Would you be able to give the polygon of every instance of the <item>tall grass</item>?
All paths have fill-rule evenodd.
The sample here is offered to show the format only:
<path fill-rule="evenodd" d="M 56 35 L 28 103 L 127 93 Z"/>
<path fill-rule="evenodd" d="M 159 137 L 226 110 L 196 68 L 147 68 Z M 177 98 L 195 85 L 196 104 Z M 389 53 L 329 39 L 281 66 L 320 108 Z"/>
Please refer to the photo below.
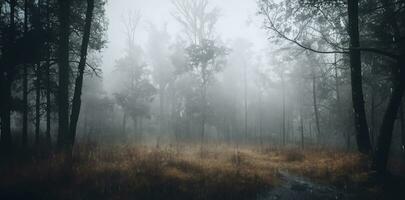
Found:
<path fill-rule="evenodd" d="M 277 171 L 285 170 L 317 180 L 331 183 L 344 184 L 358 181 L 367 175 L 367 168 L 362 157 L 356 154 L 338 152 L 310 151 L 301 152 L 288 149 L 275 149 L 264 151 L 246 147 L 236 150 L 232 147 L 223 145 L 207 146 L 202 154 L 198 145 L 167 146 L 162 148 L 156 148 L 134 145 L 109 145 L 95 146 L 91 149 L 79 145 L 75 152 L 75 161 L 71 177 L 67 181 L 63 181 L 62 161 L 57 155 L 46 160 L 34 161 L 21 166 L 17 166 L 1 173 L 0 190 L 5 195 L 11 196 L 19 194 L 25 194 L 29 197 L 44 199 L 253 199 L 262 192 L 277 186 L 280 182 L 277 178 Z"/>

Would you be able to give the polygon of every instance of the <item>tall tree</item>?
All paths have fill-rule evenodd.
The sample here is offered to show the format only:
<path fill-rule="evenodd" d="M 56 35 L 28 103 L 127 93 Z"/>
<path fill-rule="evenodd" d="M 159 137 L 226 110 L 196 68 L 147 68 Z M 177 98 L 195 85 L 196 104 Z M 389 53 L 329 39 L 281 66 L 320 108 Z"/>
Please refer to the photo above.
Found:
<path fill-rule="evenodd" d="M 58 98 L 58 146 L 59 150 L 68 151 L 69 137 L 69 75 L 70 71 L 69 56 L 69 52 L 70 48 L 69 39 L 71 31 L 70 29 L 71 19 L 71 0 L 58 0 L 58 17 L 60 25 L 59 26 L 58 56 L 59 77 Z"/>
<path fill-rule="evenodd" d="M 0 80 L 0 85 L 2 94 L 1 111 L 0 118 L 1 116 L 1 133 L 0 142 L 2 147 L 4 151 L 10 151 L 12 147 L 12 137 L 11 132 L 10 119 L 12 103 L 12 93 L 11 88 L 15 73 L 16 61 L 16 48 L 15 44 L 16 36 L 16 22 L 15 20 L 16 16 L 16 12 L 17 0 L 9 0 L 9 24 L 6 32 L 4 36 L 5 40 L 5 44 L 2 51 L 2 58 Z"/>
<path fill-rule="evenodd" d="M 69 142 L 70 148 L 73 148 L 76 136 L 76 132 L 77 124 L 80 112 L 81 104 L 81 99 L 83 83 L 84 72 L 86 64 L 88 49 L 91 31 L 91 27 L 93 19 L 94 4 L 94 0 L 87 0 L 87 9 L 86 13 L 84 30 L 81 47 L 80 55 L 80 59 L 78 67 L 78 74 L 76 78 L 74 93 L 72 105 L 72 109 L 70 119 L 70 129 Z"/>
<path fill-rule="evenodd" d="M 369 131 L 367 121 L 365 110 L 365 105 L 364 100 L 362 78 L 361 55 L 359 48 L 360 48 L 359 33 L 358 20 L 359 22 L 358 9 L 358 0 L 348 0 L 348 15 L 349 25 L 348 30 L 350 38 L 350 48 L 349 52 L 350 60 L 351 77 L 352 93 L 352 97 L 354 112 L 355 126 L 357 131 L 356 138 L 358 148 L 360 152 L 367 154 L 371 152 L 371 147 L 369 135 Z"/>

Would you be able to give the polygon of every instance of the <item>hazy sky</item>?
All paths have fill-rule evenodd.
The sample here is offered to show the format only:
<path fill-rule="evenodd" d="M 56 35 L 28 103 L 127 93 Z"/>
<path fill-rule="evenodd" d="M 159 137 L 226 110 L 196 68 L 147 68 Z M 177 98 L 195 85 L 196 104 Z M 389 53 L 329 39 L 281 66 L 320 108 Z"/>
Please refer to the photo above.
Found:
<path fill-rule="evenodd" d="M 115 60 L 121 57 L 125 47 L 125 39 L 123 18 L 131 11 L 140 11 L 142 17 L 140 27 L 137 34 L 138 37 L 137 42 L 142 45 L 147 39 L 146 28 L 148 23 L 152 23 L 159 27 L 167 23 L 169 34 L 176 35 L 180 30 L 179 26 L 172 16 L 173 8 L 170 0 L 108 0 L 108 4 L 106 9 L 106 13 L 109 23 L 109 28 L 107 33 L 108 45 L 103 54 L 103 70 L 105 78 L 108 78 L 109 73 L 113 70 Z M 251 41 L 254 45 L 254 49 L 260 50 L 264 48 L 267 43 L 265 33 L 261 28 L 262 19 L 256 15 L 257 9 L 256 0 L 210 0 L 211 5 L 218 7 L 221 11 L 221 16 L 218 22 L 216 31 L 223 41 L 228 41 L 237 38 L 245 38 Z"/>

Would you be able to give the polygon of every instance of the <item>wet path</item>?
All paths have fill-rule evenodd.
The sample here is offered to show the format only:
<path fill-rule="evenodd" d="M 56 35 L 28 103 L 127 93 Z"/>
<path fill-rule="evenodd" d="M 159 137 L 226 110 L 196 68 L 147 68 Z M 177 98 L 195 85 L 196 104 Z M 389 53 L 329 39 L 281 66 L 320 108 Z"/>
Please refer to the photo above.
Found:
<path fill-rule="evenodd" d="M 258 200 L 352 200 L 359 199 L 359 196 L 350 193 L 346 191 L 342 191 L 332 186 L 326 185 L 321 185 L 313 182 L 305 178 L 292 175 L 284 171 L 280 171 L 279 175 L 282 181 L 281 185 L 262 195 Z"/>

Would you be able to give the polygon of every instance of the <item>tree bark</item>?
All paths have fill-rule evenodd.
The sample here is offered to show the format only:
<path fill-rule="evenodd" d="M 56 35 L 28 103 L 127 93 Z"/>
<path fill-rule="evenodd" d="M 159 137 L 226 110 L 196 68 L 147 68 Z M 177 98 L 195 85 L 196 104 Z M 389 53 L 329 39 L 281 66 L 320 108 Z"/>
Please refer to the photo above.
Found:
<path fill-rule="evenodd" d="M 386 174 L 388 160 L 394 126 L 395 121 L 397 117 L 399 108 L 401 104 L 402 99 L 405 89 L 405 63 L 402 55 L 402 60 L 400 61 L 400 65 L 398 69 L 398 73 L 396 73 L 395 78 L 393 89 L 389 102 L 387 109 L 385 112 L 380 130 L 380 133 L 378 139 L 376 153 L 374 158 L 374 162 L 377 172 L 381 175 Z"/>
<path fill-rule="evenodd" d="M 11 151 L 12 145 L 12 139 L 10 122 L 11 106 L 11 89 L 13 76 L 13 72 L 15 65 L 15 34 L 15 24 L 16 4 L 17 4 L 16 0 L 10 0 L 10 18 L 9 31 L 7 36 L 7 40 L 3 55 L 4 59 L 4 65 L 0 75 L 1 93 L 2 91 L 1 114 L 0 113 L 1 121 L 1 128 L 0 145 L 4 153 Z"/>
<path fill-rule="evenodd" d="M 400 117 L 401 133 L 401 149 L 404 154 L 405 152 L 405 125 L 404 112 L 403 105 L 404 107 L 403 100 L 401 100 L 400 111 Z"/>
<path fill-rule="evenodd" d="M 27 148 L 28 138 L 27 128 L 28 114 L 28 68 L 27 64 L 24 64 L 23 69 L 23 109 L 22 136 L 22 146 L 23 148 Z M 28 29 L 28 4 L 27 0 L 24 0 L 24 34 L 27 35 Z"/>
<path fill-rule="evenodd" d="M 388 106 L 384 115 L 377 143 L 377 147 L 376 152 L 374 158 L 374 164 L 379 175 L 385 175 L 387 172 L 387 166 L 392 137 L 394 126 L 395 121 L 397 117 L 399 108 L 401 104 L 403 95 L 405 90 L 405 42 L 402 35 L 399 27 L 397 18 L 395 15 L 395 8 L 390 0 L 383 1 L 385 16 L 389 22 L 393 32 L 394 41 L 396 42 L 396 48 L 400 54 L 397 64 L 393 70 L 392 74 L 393 76 L 393 88 Z"/>
<path fill-rule="evenodd" d="M 39 147 L 40 133 L 40 69 L 40 62 L 38 62 L 36 72 L 36 77 L 35 86 L 36 94 L 35 113 L 35 147 L 37 148 Z"/>
<path fill-rule="evenodd" d="M 350 50 L 349 54 L 350 58 L 351 78 L 352 96 L 354 115 L 355 126 L 357 132 L 356 137 L 358 149 L 361 153 L 368 154 L 371 149 L 368 126 L 365 111 L 364 94 L 363 96 L 362 79 L 361 54 L 359 49 L 360 45 L 359 39 L 358 18 L 358 0 L 348 0 L 348 10 L 349 26 L 350 46 Z"/>
<path fill-rule="evenodd" d="M 71 0 L 58 0 L 59 7 L 59 11 L 58 16 L 60 25 L 59 30 L 59 42 L 58 57 L 59 77 L 58 100 L 58 139 L 58 149 L 63 151 L 68 152 L 69 142 L 69 75 L 70 71 L 69 60 L 69 52 L 70 44 L 69 46 L 70 26 Z"/>
<path fill-rule="evenodd" d="M 45 69 L 46 77 L 46 135 L 46 142 L 47 148 L 51 149 L 52 144 L 51 139 L 51 90 L 51 86 L 50 69 L 51 65 L 50 61 L 51 57 L 51 47 L 50 42 L 47 43 L 46 58 L 46 71 Z M 50 26 L 50 0 L 47 0 L 47 30 L 49 31 L 51 27 Z"/>
<path fill-rule="evenodd" d="M 90 37 L 91 31 L 91 26 L 93 18 L 94 0 L 87 0 L 87 6 L 85 24 L 84 30 L 81 47 L 80 58 L 78 69 L 78 75 L 76 79 L 74 94 L 71 114 L 70 119 L 70 132 L 69 141 L 70 149 L 72 149 L 75 141 L 77 124 L 80 112 L 81 104 L 81 98 L 83 82 L 84 72 L 87 58 L 87 54 Z"/>

